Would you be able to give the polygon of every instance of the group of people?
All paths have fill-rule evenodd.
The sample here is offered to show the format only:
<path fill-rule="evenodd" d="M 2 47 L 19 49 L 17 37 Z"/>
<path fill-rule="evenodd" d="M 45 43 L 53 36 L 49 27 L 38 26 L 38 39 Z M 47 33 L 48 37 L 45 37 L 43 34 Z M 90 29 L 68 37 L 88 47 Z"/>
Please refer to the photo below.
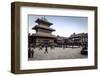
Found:
<path fill-rule="evenodd" d="M 47 43 L 43 44 L 45 45 L 41 44 L 39 47 L 39 50 L 43 50 L 41 49 L 45 48 L 45 52 L 43 53 L 48 53 L 48 47 L 49 47 Z"/>
<path fill-rule="evenodd" d="M 28 51 L 28 58 L 33 58 L 34 56 L 34 49 L 36 49 L 31 46 L 29 46 Z M 45 45 L 40 45 L 39 48 L 39 50 L 43 50 L 41 49 L 45 48 L 45 52 L 43 53 L 48 53 L 48 46 L 49 48 L 48 44 L 43 44 Z M 53 48 L 52 46 L 51 48 Z"/>

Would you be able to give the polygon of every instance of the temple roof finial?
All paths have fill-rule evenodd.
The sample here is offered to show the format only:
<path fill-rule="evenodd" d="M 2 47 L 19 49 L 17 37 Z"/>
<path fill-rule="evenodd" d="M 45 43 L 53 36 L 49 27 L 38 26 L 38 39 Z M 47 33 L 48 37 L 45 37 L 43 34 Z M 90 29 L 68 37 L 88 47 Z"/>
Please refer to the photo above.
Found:
<path fill-rule="evenodd" d="M 48 23 L 48 21 L 45 17 L 44 15 L 41 19 L 44 21 L 47 21 Z"/>

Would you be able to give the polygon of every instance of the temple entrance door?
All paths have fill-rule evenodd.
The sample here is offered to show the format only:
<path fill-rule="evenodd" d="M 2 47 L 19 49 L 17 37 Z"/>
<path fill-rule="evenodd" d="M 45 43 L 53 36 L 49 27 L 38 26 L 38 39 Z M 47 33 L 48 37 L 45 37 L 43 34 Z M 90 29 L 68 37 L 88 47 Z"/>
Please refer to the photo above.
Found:
<path fill-rule="evenodd" d="M 48 44 L 47 45 L 49 44 L 49 40 L 44 40 L 44 44 Z"/>
<path fill-rule="evenodd" d="M 49 40 L 44 40 L 44 43 L 49 43 Z"/>

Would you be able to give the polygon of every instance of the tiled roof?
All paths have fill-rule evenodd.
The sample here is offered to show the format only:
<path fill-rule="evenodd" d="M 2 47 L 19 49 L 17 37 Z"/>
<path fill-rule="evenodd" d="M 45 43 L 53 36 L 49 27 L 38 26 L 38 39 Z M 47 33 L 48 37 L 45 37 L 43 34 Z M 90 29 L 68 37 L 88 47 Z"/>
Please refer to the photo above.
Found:
<path fill-rule="evenodd" d="M 56 38 L 56 36 L 51 34 L 41 33 L 35 33 L 37 34 L 33 34 L 33 36 L 45 37 L 54 38 Z"/>
<path fill-rule="evenodd" d="M 37 25 L 31 29 L 43 28 L 41 29 L 46 29 L 51 31 L 55 31 L 55 30 L 49 27 L 38 25 Z"/>
<path fill-rule="evenodd" d="M 80 37 L 84 36 L 84 37 L 88 36 L 88 33 L 81 33 L 77 34 L 72 34 L 71 37 Z"/>
<path fill-rule="evenodd" d="M 49 25 L 53 25 L 53 23 L 49 22 L 47 19 L 43 18 L 42 19 L 38 18 L 35 22 L 39 23 L 38 22 L 40 23 L 41 22 L 45 23 Z"/>

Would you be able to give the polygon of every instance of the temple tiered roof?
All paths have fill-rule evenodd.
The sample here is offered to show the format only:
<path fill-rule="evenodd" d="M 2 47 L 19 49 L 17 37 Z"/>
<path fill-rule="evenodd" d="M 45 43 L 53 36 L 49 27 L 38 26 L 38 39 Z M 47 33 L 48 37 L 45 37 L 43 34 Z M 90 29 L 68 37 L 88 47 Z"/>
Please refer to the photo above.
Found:
<path fill-rule="evenodd" d="M 51 25 L 52 25 L 54 24 L 50 22 L 44 17 L 40 18 L 42 19 L 39 18 L 34 22 L 38 23 L 42 23 L 46 24 L 50 26 Z"/>
<path fill-rule="evenodd" d="M 50 22 L 44 17 L 40 18 L 42 19 L 38 18 L 35 22 L 39 24 L 37 25 L 35 25 L 32 29 L 36 30 L 36 33 L 33 35 L 36 37 L 41 37 L 48 38 L 46 37 L 51 38 L 55 38 L 54 34 L 53 36 L 52 33 L 52 32 L 56 30 L 51 28 L 50 29 L 50 25 L 54 24 Z"/>
<path fill-rule="evenodd" d="M 48 30 L 52 31 L 56 31 L 55 30 L 49 27 L 38 25 L 37 25 L 31 29 L 38 29 L 39 28 Z"/>
<path fill-rule="evenodd" d="M 56 38 L 56 36 L 51 34 L 47 34 L 39 33 L 35 33 L 37 34 L 32 34 L 32 36 L 37 37 L 41 37 L 52 38 Z"/>

